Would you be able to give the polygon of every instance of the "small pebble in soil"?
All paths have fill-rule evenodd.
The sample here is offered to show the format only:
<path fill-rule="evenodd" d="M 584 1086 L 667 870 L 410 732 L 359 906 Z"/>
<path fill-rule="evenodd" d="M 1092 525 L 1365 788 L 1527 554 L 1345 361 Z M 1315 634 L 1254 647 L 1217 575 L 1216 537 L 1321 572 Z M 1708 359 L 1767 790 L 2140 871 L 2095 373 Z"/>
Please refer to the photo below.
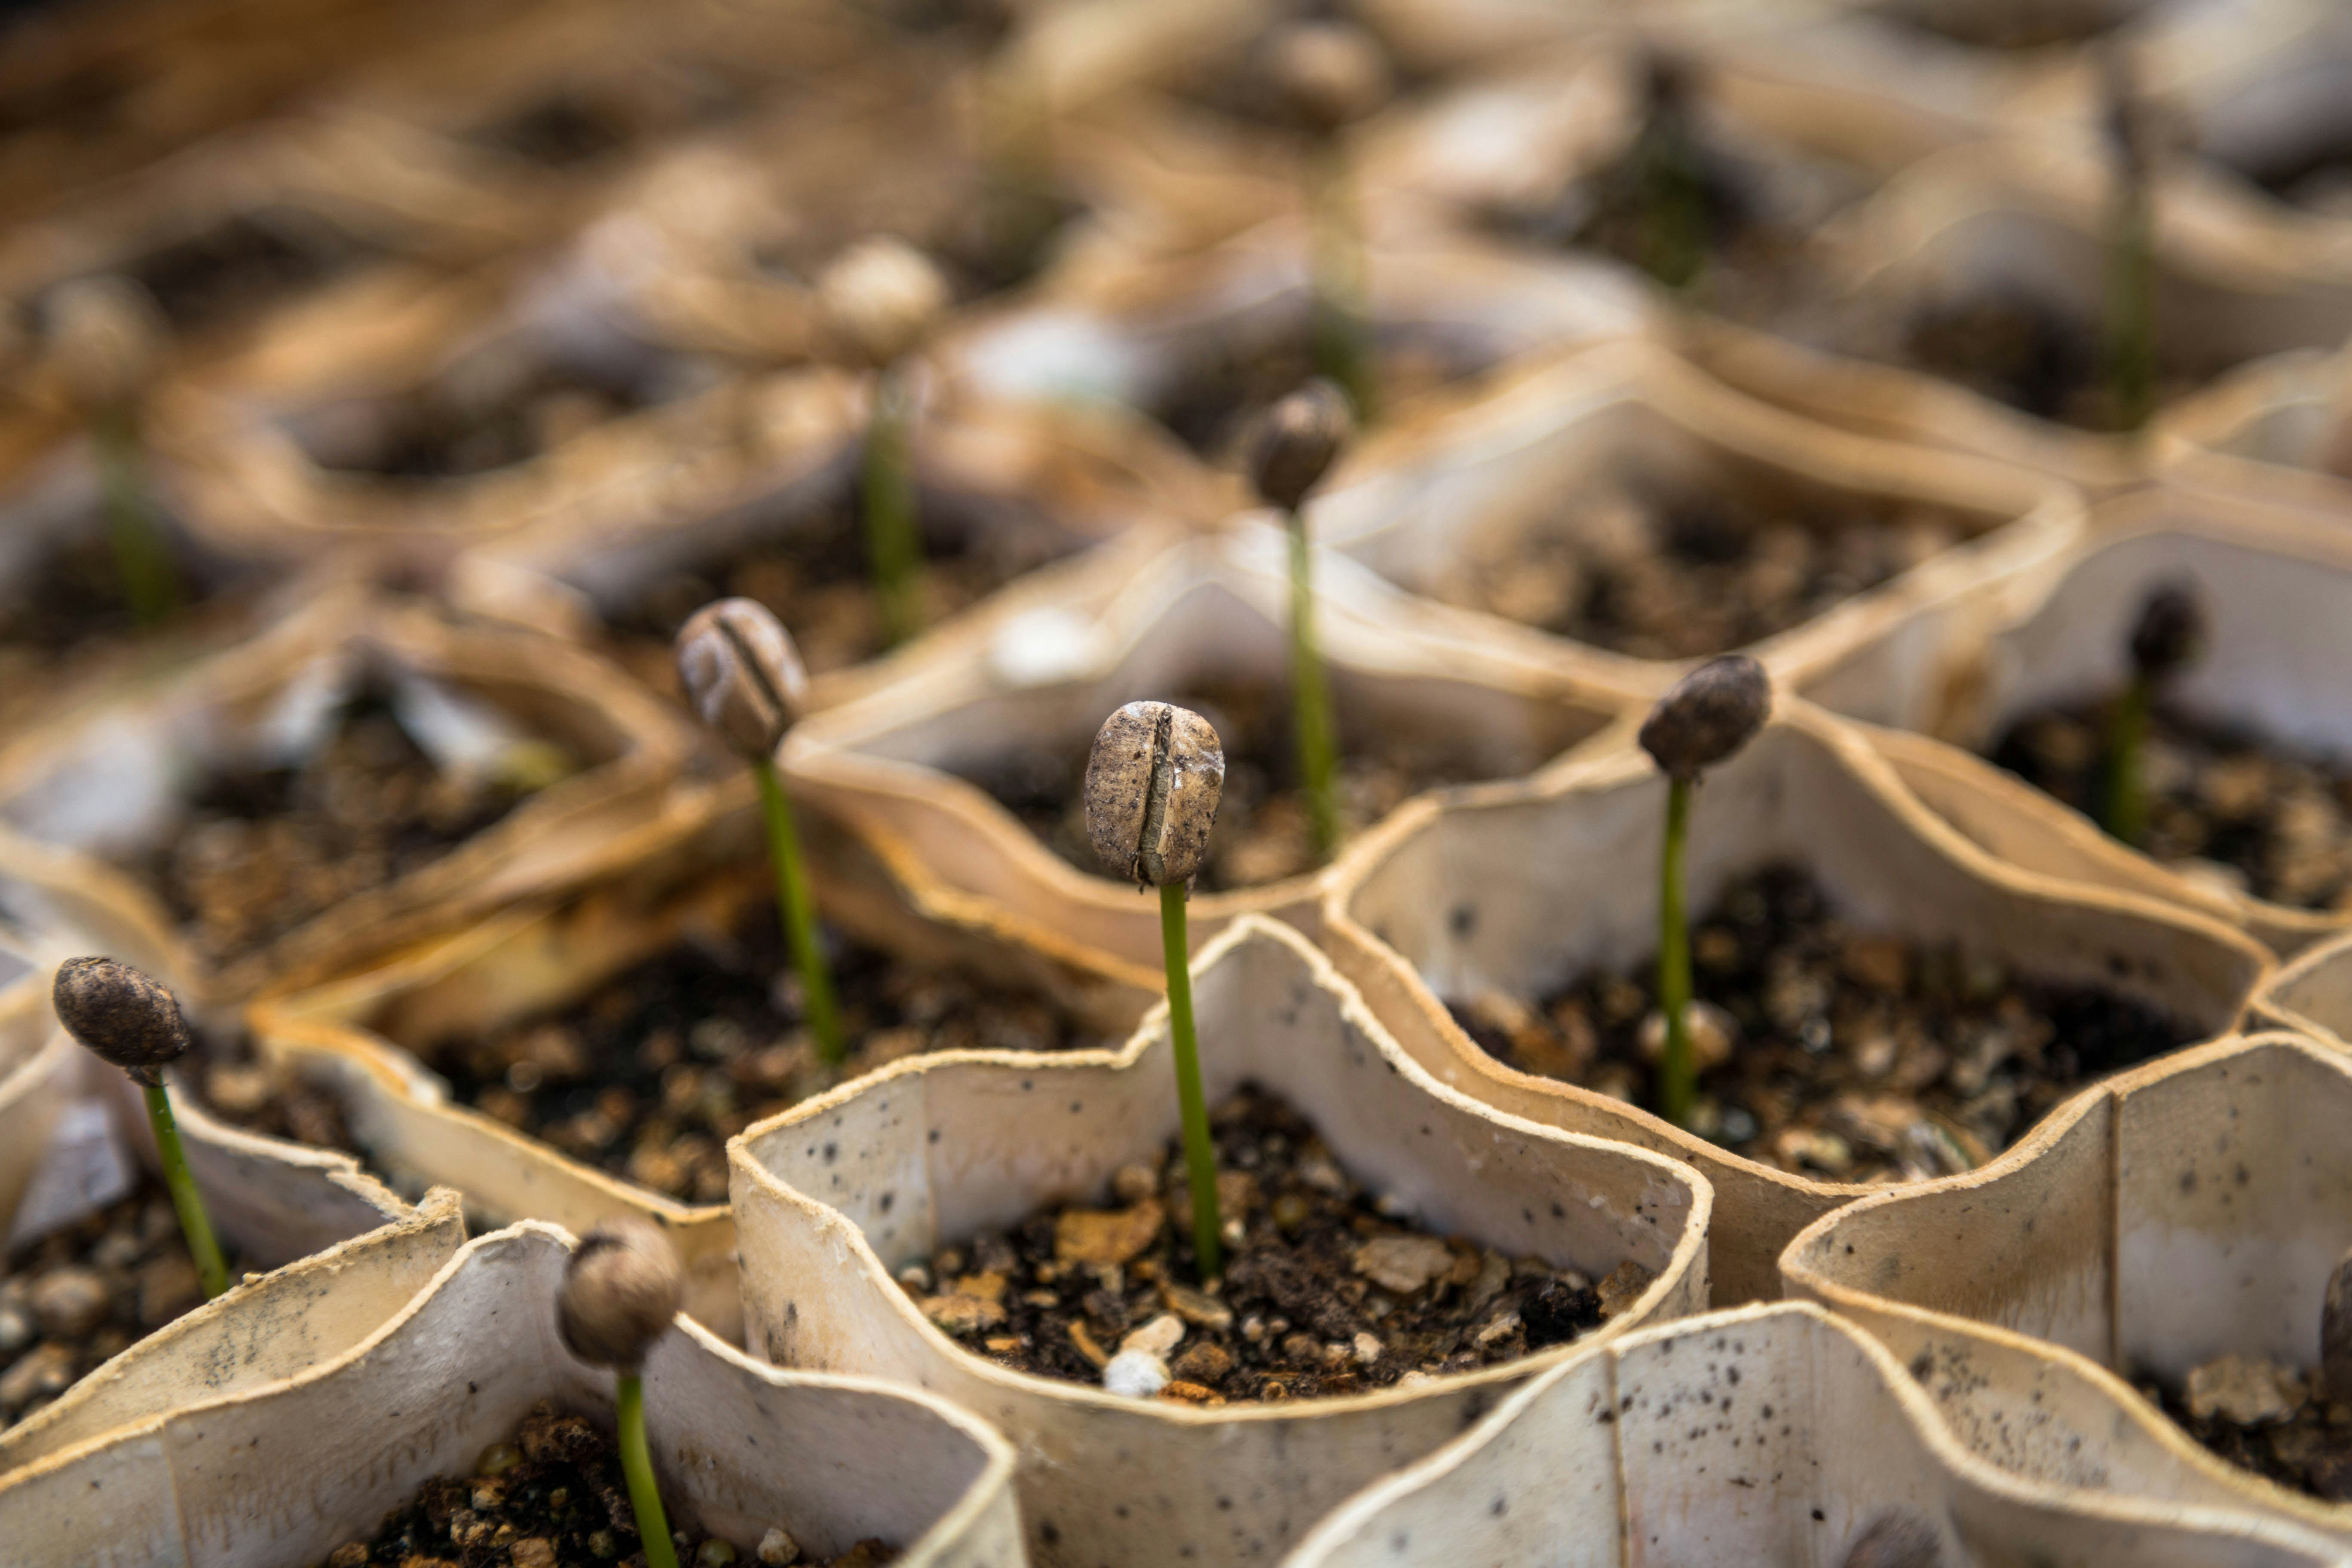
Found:
<path fill-rule="evenodd" d="M 1632 1306 L 1652 1277 L 1628 1259 L 1600 1281 L 1534 1257 L 1509 1258 L 1468 1237 L 1434 1236 L 1384 1213 L 1373 1195 L 1350 1179 L 1303 1116 L 1262 1089 L 1248 1084 L 1212 1109 L 1222 1213 L 1229 1223 L 1226 1276 L 1211 1290 L 1198 1286 L 1190 1241 L 1190 1205 L 1181 1155 L 1172 1139 L 1157 1161 L 1122 1168 L 1106 1193 L 1118 1206 L 1059 1205 L 1038 1212 L 1003 1233 L 987 1233 L 937 1250 L 919 1274 L 902 1269 L 901 1285 L 929 1321 L 973 1352 L 1013 1370 L 1100 1386 L 1125 1396 L 1204 1405 L 1339 1395 L 1508 1362 L 1575 1339 Z"/>
<path fill-rule="evenodd" d="M 1631 657 L 1674 660 L 1723 654 L 1790 629 L 1952 547 L 1964 537 L 1957 519 L 1927 507 L 1820 498 L 1801 505 L 1772 505 L 1727 489 L 1668 499 L 1619 488 L 1578 496 L 1571 513 L 1550 523 L 1475 539 L 1426 586 L 1431 596 Z"/>
<path fill-rule="evenodd" d="M 806 1029 L 799 982 L 786 961 L 772 900 L 755 897 L 735 932 L 698 934 L 608 980 L 578 1002 L 480 1036 L 433 1041 L 423 1054 L 450 1081 L 455 1097 L 573 1156 L 669 1196 L 707 1204 L 727 1199 L 726 1141 L 747 1126 L 859 1074 L 908 1056 L 951 1048 L 1055 1051 L 1103 1044 L 1041 994 L 994 985 L 954 971 L 918 967 L 862 946 L 834 942 L 828 954 L 850 1050 L 838 1067 L 822 1063 Z"/>
<path fill-rule="evenodd" d="M 1165 700 L 1205 717 L 1221 739 L 1226 763 L 1222 799 L 1196 889 L 1212 892 L 1260 885 L 1311 871 L 1316 866 L 1305 799 L 1296 785 L 1288 688 L 1276 682 L 1235 679 L 1189 685 Z M 1465 738 L 1353 722 L 1341 711 L 1339 791 L 1343 837 L 1361 832 L 1425 789 L 1497 777 L 1501 772 Z M 1094 737 L 1093 732 L 1066 746 L 1036 745 L 960 763 L 953 771 L 1004 806 L 1060 858 L 1092 876 L 1109 876 L 1087 836 L 1081 789 Z"/>
<path fill-rule="evenodd" d="M 185 800 L 185 818 L 161 840 L 121 856 L 123 867 L 146 882 L 184 926 L 183 936 L 201 958 L 215 964 L 234 962 L 339 903 L 427 866 L 504 817 L 532 792 L 570 770 L 572 762 L 550 743 L 535 741 L 516 743 L 498 767 L 463 772 L 441 770 L 401 725 L 385 693 L 370 689 L 352 698 L 313 752 L 295 766 L 217 772 L 197 783 Z"/>
<path fill-rule="evenodd" d="M 2230 1354 L 2193 1368 L 2180 1384 L 2147 1376 L 2137 1379 L 2142 1392 L 2195 1440 L 2224 1460 L 2289 1488 L 2331 1502 L 2352 1501 L 2352 1405 L 2330 1401 L 2317 1375 L 2264 1359 Z"/>
<path fill-rule="evenodd" d="M 2330 759 L 2267 742 L 2247 729 L 2209 722 L 2160 700 L 2151 716 L 2140 763 L 2147 802 L 2147 832 L 2138 848 L 2210 887 L 2303 909 L 2352 910 L 2352 770 Z M 1990 750 L 1991 760 L 2074 809 L 2096 816 L 2104 785 L 2110 699 L 2028 714 L 2012 724 Z"/>
<path fill-rule="evenodd" d="M 410 1503 L 387 1514 L 372 1536 L 338 1546 L 320 1568 L 568 1568 L 573 1564 L 644 1563 L 614 1441 L 598 1425 L 542 1402 L 525 1416 L 512 1440 L 486 1448 L 472 1476 L 440 1478 L 425 1482 Z M 804 1554 L 786 1527 L 769 1528 L 756 1548 L 756 1562 L 814 1568 L 882 1568 L 898 1556 L 898 1551 L 875 1539 L 858 1542 L 838 1556 L 816 1559 Z M 753 1560 L 754 1553 L 724 1540 L 676 1531 L 680 1562 L 706 1568 Z"/>
<path fill-rule="evenodd" d="M 41 1408 L 100 1363 L 204 1302 L 203 1287 L 163 1184 L 148 1181 L 131 1195 L 49 1236 L 33 1241 L 11 1258 L 0 1280 L 0 1427 L 13 1425 Z M 228 1267 L 232 1281 L 242 1276 L 243 1263 L 232 1256 Z"/>
<path fill-rule="evenodd" d="M 1992 958 L 1848 925 L 1802 868 L 1777 864 L 1737 878 L 1694 928 L 1694 1042 L 1702 1064 L 1693 1131 L 1763 1164 L 1842 1183 L 1925 1179 L 1982 1164 L 2084 1083 L 2189 1043 L 2200 1030 L 2105 988 L 2045 982 L 2012 973 Z M 1487 1052 L 1522 1070 L 1581 1085 L 1626 1100 L 1649 1104 L 1650 1075 L 1664 1046 L 1653 959 L 1624 972 L 1590 972 L 1538 1000 L 1495 991 L 1448 1004 L 1455 1019 Z"/>

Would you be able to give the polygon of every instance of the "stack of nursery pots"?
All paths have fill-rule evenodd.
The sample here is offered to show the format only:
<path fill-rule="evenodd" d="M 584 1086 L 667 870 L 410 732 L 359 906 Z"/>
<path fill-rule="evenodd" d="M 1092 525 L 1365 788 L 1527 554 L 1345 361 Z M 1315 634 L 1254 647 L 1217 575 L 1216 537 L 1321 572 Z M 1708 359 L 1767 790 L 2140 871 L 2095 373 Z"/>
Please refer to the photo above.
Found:
<path fill-rule="evenodd" d="M 1209 4 L 144 0 L 9 24 L 0 68 L 0 1556 L 40 1563 L 1015 1565 L 2325 1563 L 2352 1552 L 2352 1179 L 2335 1136 L 2352 1090 L 2352 136 L 2336 107 L 2352 28 L 2318 0 Z"/>

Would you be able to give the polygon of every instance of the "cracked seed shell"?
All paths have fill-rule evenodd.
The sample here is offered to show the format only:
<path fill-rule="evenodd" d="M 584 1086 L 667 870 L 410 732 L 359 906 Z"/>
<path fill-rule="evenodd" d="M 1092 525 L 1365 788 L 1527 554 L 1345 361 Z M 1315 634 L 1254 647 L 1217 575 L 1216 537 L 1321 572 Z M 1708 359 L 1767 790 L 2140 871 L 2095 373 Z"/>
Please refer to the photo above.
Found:
<path fill-rule="evenodd" d="M 768 757 L 805 707 L 808 679 L 792 639 L 774 615 L 755 600 L 735 597 L 713 601 L 690 616 L 677 634 L 676 652 L 682 686 L 694 710 L 738 754 L 750 761 Z"/>
<path fill-rule="evenodd" d="M 1140 887 L 1188 882 L 1200 868 L 1221 800 L 1225 763 L 1214 727 L 1199 714 L 1162 701 L 1136 701 L 1121 707 L 1103 724 L 1091 751 L 1084 788 L 1087 829 L 1094 849 L 1107 866 Z"/>
<path fill-rule="evenodd" d="M 53 984 L 53 1005 L 60 1023 L 81 1046 L 144 1085 L 162 1085 L 164 1068 L 189 1050 L 193 1039 L 175 997 L 167 986 L 135 968 L 109 957 L 76 957 L 60 965 Z"/>
<path fill-rule="evenodd" d="M 683 1301 L 684 1273 L 673 1246 L 659 1228 L 640 1216 L 624 1215 L 600 1222 L 583 1237 L 567 1263 L 558 1299 L 558 1329 L 566 1345 L 581 1361 L 629 1374 L 640 1368 L 650 1347 L 668 1330 Z"/>

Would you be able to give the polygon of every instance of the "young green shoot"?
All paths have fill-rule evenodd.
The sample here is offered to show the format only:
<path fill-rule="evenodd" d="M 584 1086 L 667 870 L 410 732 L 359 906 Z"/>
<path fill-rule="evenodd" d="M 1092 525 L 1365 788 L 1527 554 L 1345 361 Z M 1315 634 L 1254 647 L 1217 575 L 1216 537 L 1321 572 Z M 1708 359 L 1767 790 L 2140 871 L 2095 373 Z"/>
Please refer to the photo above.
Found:
<path fill-rule="evenodd" d="M 1696 1101 L 1696 1071 L 1688 1029 L 1693 1000 L 1684 865 L 1692 792 L 1704 772 L 1732 757 L 1756 734 L 1769 716 L 1771 698 L 1770 679 L 1755 658 L 1738 654 L 1717 657 L 1688 673 L 1661 699 L 1642 726 L 1638 740 L 1669 780 L 1660 877 L 1660 931 L 1657 990 L 1666 1035 L 1656 1094 L 1660 1115 L 1678 1126 L 1688 1126 Z"/>
<path fill-rule="evenodd" d="M 142 1089 L 163 1177 L 207 1300 L 228 1289 L 226 1265 L 204 1202 L 189 1170 L 164 1078 L 164 1069 L 191 1047 L 192 1037 L 171 989 L 134 968 L 105 957 L 79 957 L 61 963 L 53 984 L 53 1007 L 66 1031 L 96 1057 L 122 1070 Z"/>
<path fill-rule="evenodd" d="M 683 1301 L 684 1274 L 674 1248 L 662 1232 L 645 1218 L 628 1215 L 600 1222 L 583 1238 L 568 1260 L 557 1301 L 558 1329 L 565 1345 L 580 1361 L 614 1372 L 618 1449 L 639 1536 L 649 1568 L 677 1568 L 676 1550 L 653 1470 L 644 1414 L 643 1367 L 647 1353 L 671 1327 Z"/>
<path fill-rule="evenodd" d="M 2108 396 L 2117 429 L 2129 433 L 2142 430 L 2154 409 L 2157 369 L 2153 181 L 2157 137 L 2153 110 L 2137 90 L 2129 55 L 2119 47 L 2103 56 L 2104 129 L 2111 164 L 2103 360 Z"/>
<path fill-rule="evenodd" d="M 1287 24 L 1269 42 L 1271 75 L 1286 106 L 1305 134 L 1302 166 L 1303 195 L 1308 226 L 1315 361 L 1318 370 L 1344 389 L 1358 418 L 1369 422 L 1378 416 L 1377 371 L 1367 308 L 1367 265 L 1345 133 L 1347 126 L 1378 110 L 1392 91 L 1392 74 L 1384 48 L 1368 30 L 1346 21 L 1315 20 Z"/>
<path fill-rule="evenodd" d="M 1088 835 L 1096 853 L 1118 874 L 1160 892 L 1171 1035 L 1199 1274 L 1203 1283 L 1222 1274 L 1222 1237 L 1213 1148 L 1201 1076 L 1190 983 L 1186 903 L 1191 879 L 1202 862 L 1222 795 L 1225 763 L 1217 733 L 1201 715 L 1164 702 L 1140 701 L 1125 704 L 1105 721 L 1093 746 L 1083 790 Z"/>
<path fill-rule="evenodd" d="M 1675 56 L 1653 49 L 1642 60 L 1643 118 L 1633 149 L 1643 268 L 1667 288 L 1682 289 L 1697 280 L 1705 262 L 1708 216 L 1705 183 L 1691 122 L 1688 66 Z"/>
<path fill-rule="evenodd" d="M 2109 717 L 2100 815 L 2101 825 L 2111 837 L 2126 845 L 2139 844 L 2147 825 L 2144 773 L 2146 734 L 2155 705 L 2168 682 L 2200 656 L 2206 639 L 2205 616 L 2196 593 L 2184 582 L 2157 586 L 2144 600 L 2127 644 L 2132 672 Z"/>
<path fill-rule="evenodd" d="M 49 316 L 52 345 L 74 400 L 87 424 L 120 585 L 136 623 L 146 627 L 165 620 L 183 602 L 182 585 L 152 497 L 140 405 L 159 358 L 163 330 L 159 311 L 147 293 L 127 279 L 100 275 L 61 284 L 50 299 Z"/>
<path fill-rule="evenodd" d="M 807 1022 L 821 1060 L 838 1065 L 846 1048 L 830 972 L 823 956 L 814 908 L 791 805 L 773 755 L 806 703 L 806 675 L 790 636 L 766 606 L 747 598 L 727 598 L 706 605 L 681 626 L 675 646 L 682 687 L 701 719 L 751 767 L 758 783 L 783 931 L 803 992 Z"/>
<path fill-rule="evenodd" d="M 1351 421 L 1345 394 L 1332 382 L 1319 379 L 1289 395 L 1266 412 L 1252 442 L 1249 470 L 1259 497 L 1284 514 L 1288 541 L 1290 603 L 1290 668 L 1297 766 L 1307 802 L 1312 852 L 1318 864 L 1327 861 L 1338 847 L 1341 830 L 1337 787 L 1338 744 L 1327 672 L 1317 643 L 1311 576 L 1311 552 L 1303 506 L 1351 434 Z"/>
<path fill-rule="evenodd" d="M 941 273 L 920 251 L 893 237 L 875 237 L 860 242 L 839 256 L 819 279 L 816 290 L 820 310 L 845 354 L 871 369 L 871 405 L 863 451 L 860 498 L 879 617 L 886 643 L 894 647 L 919 632 L 919 576 L 921 549 L 911 453 L 912 391 L 909 363 L 929 329 L 949 304 L 949 288 Z"/>

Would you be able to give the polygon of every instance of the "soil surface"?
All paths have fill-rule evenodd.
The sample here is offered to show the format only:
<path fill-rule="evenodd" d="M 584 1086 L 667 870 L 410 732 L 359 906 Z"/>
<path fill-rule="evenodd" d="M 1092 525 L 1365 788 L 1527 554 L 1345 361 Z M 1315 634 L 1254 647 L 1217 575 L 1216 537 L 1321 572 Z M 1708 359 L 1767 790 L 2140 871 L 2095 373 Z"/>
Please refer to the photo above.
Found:
<path fill-rule="evenodd" d="M 2137 1380 L 2140 1391 L 2196 1441 L 2224 1460 L 2289 1489 L 2331 1502 L 2352 1501 L 2352 1405 L 2332 1403 L 2326 1397 L 2319 1376 L 2263 1361 L 2229 1356 L 2193 1370 L 2185 1386 L 2146 1376 Z"/>
<path fill-rule="evenodd" d="M 1670 500 L 1614 489 L 1577 499 L 1553 526 L 1473 542 L 1425 588 L 1431 596 L 1631 657 L 1680 659 L 1727 652 L 1798 626 L 1961 542 L 1962 529 L 1950 515 L 1918 505 L 1822 498 L 1816 504 L 1769 504 L 1724 490 Z"/>
<path fill-rule="evenodd" d="M 384 253 L 380 247 L 312 214 L 291 208 L 266 208 L 227 218 L 140 257 L 125 269 L 129 277 L 150 291 L 170 328 L 182 335 L 225 325 L 323 285 Z"/>
<path fill-rule="evenodd" d="M 205 1110 L 218 1121 L 249 1132 L 365 1157 L 347 1122 L 341 1100 L 328 1088 L 306 1080 L 291 1070 L 258 1061 L 247 1050 L 219 1047 L 207 1041 L 199 1046 L 200 1055 L 174 1071 L 174 1093 L 193 1089 Z"/>
<path fill-rule="evenodd" d="M 146 1178 L 131 1195 L 11 1255 L 0 1278 L 0 1428 L 31 1415 L 105 1361 L 204 1302 L 202 1286 L 165 1187 Z M 243 1274 L 243 1262 L 232 1252 L 227 1260 L 232 1283 Z"/>
<path fill-rule="evenodd" d="M 2151 719 L 2141 766 L 2147 804 L 2147 830 L 2139 849 L 2213 885 L 2302 909 L 2352 910 L 2352 771 L 2326 759 L 2272 745 L 2248 731 L 2208 723 L 2159 702 Z M 1992 760 L 2062 802 L 2097 819 L 2105 784 L 2110 700 L 2031 714 L 2013 724 L 1991 750 Z"/>
<path fill-rule="evenodd" d="M 2123 26 L 2136 12 L 2131 6 L 2097 3 L 2051 4 L 2049 0 L 1995 0 L 1991 3 L 1954 4 L 1948 0 L 1929 0 L 1926 3 L 1876 8 L 1878 13 L 1899 26 L 1973 47 L 2003 52 L 2036 49 L 2060 45 L 2086 43 Z"/>
<path fill-rule="evenodd" d="M 1207 717 L 1223 746 L 1226 768 L 1220 808 L 1196 888 L 1210 893 L 1261 885 L 1314 869 L 1308 816 L 1297 777 L 1287 683 L 1234 680 L 1187 688 L 1165 699 Z M 1425 789 L 1495 777 L 1464 747 L 1437 737 L 1379 731 L 1349 721 L 1343 710 L 1339 724 L 1341 747 L 1338 782 L 1343 837 L 1361 832 Z M 1093 737 L 1058 749 L 1039 746 L 975 763 L 959 770 L 961 776 L 987 793 L 1066 862 L 1094 876 L 1107 874 L 1087 835 L 1082 793 Z"/>
<path fill-rule="evenodd" d="M 184 936 L 205 961 L 223 964 L 273 941 L 343 900 L 424 868 L 504 817 L 525 797 L 571 764 L 550 746 L 518 746 L 511 766 L 499 775 L 445 773 L 408 737 L 381 693 L 362 692 L 347 704 L 330 736 L 299 766 L 216 773 L 198 783 L 187 798 L 185 819 L 160 843 L 124 855 L 119 863 L 148 884 L 184 927 Z"/>
<path fill-rule="evenodd" d="M 970 1350 L 1012 1370 L 1098 1384 L 1109 1358 L 1126 1349 L 1149 1349 L 1172 1375 L 1156 1397 L 1200 1405 L 1339 1395 L 1505 1363 L 1576 1339 L 1631 1305 L 1651 1279 L 1630 1261 L 1601 1283 L 1535 1258 L 1511 1259 L 1466 1237 L 1433 1236 L 1349 1179 L 1301 1114 L 1261 1089 L 1247 1086 L 1212 1110 L 1227 1270 L 1217 1290 L 1199 1290 L 1182 1154 L 1172 1138 L 1157 1164 L 1127 1166 L 1114 1177 L 1111 1210 L 1068 1205 L 1040 1210 L 1003 1235 L 984 1234 L 901 1270 L 898 1280 L 929 1319 Z"/>
<path fill-rule="evenodd" d="M 1996 960 L 1847 926 L 1805 871 L 1780 864 L 1738 878 L 1692 930 L 1700 1101 L 1692 1130 L 1748 1159 L 1819 1179 L 1850 1182 L 1922 1179 L 1973 1168 L 1998 1153 L 2064 1098 L 2092 1080 L 2190 1042 L 2202 1031 L 2104 988 L 2045 983 L 2010 973 Z M 1653 958 L 1625 973 L 1590 973 L 1534 1003 L 1498 992 L 1449 1004 L 1455 1018 L 1486 1051 L 1520 1070 L 1579 1084 L 1637 1104 L 1654 1106 L 1653 1052 L 1663 1052 Z"/>
<path fill-rule="evenodd" d="M 2233 170 L 2280 201 L 2319 214 L 2334 216 L 2352 216 L 2352 142 L 2338 140 L 2297 149 L 2270 163 Z"/>
<path fill-rule="evenodd" d="M 152 628 L 141 626 L 121 587 L 121 577 L 102 517 L 93 519 L 94 527 L 79 535 L 61 538 L 37 559 L 21 588 L 0 605 L 0 669 L 8 669 L 22 658 L 28 665 L 45 665 L 97 643 L 128 639 Z M 163 536 L 171 542 L 184 610 L 206 602 L 221 585 L 178 542 L 166 527 Z"/>
<path fill-rule="evenodd" d="M 481 1454 L 473 1475 L 427 1480 L 410 1503 L 386 1515 L 372 1537 L 341 1545 L 324 1560 L 321 1568 L 560 1568 L 605 1563 L 641 1568 L 646 1561 L 615 1443 L 602 1427 L 543 1402 L 525 1416 L 511 1442 L 495 1444 Z M 840 1556 L 822 1559 L 802 1555 L 785 1526 L 778 1524 L 760 1541 L 729 1542 L 673 1530 L 681 1563 L 795 1563 L 803 1568 L 878 1568 L 897 1559 L 898 1551 L 876 1540 L 862 1541 Z"/>
<path fill-rule="evenodd" d="M 845 500 L 781 531 L 773 531 L 732 554 L 661 577 L 611 622 L 634 672 L 659 690 L 677 693 L 673 638 L 685 619 L 713 599 L 728 595 L 753 598 L 772 611 L 791 633 L 806 667 L 814 675 L 853 667 L 887 651 L 873 583 L 866 530 L 856 508 Z M 1074 551 L 1081 542 L 1034 514 L 982 520 L 960 517 L 936 502 L 918 505 L 923 559 L 916 584 L 922 620 L 927 627 L 961 613 L 1013 580 Z"/>
<path fill-rule="evenodd" d="M 1219 465 L 1235 466 L 1248 431 L 1267 407 L 1328 369 L 1318 353 L 1313 331 L 1303 325 L 1266 342 L 1239 342 L 1212 332 L 1187 346 L 1193 358 L 1173 389 L 1150 412 L 1194 452 Z M 1428 391 L 1472 377 L 1484 368 L 1433 340 L 1381 333 L 1375 340 L 1373 371 L 1381 415 Z"/>
<path fill-rule="evenodd" d="M 2093 432 L 2115 432 L 2122 425 L 2103 371 L 2097 326 L 2021 295 L 1988 294 L 1919 311 L 1906 322 L 1899 344 L 1857 344 L 1861 353 L 1959 384 L 1983 396 L 2031 415 Z M 2159 407 L 2198 386 L 2224 366 L 2189 367 L 2167 357 L 2159 321 L 2155 403 Z"/>
<path fill-rule="evenodd" d="M 1042 996 L 993 986 L 949 971 L 917 969 L 866 948 L 834 942 L 828 954 L 850 1050 L 838 1067 L 821 1062 L 804 1024 L 803 993 L 784 952 L 774 910 L 762 900 L 732 937 L 685 942 L 607 982 L 578 1004 L 480 1037 L 440 1041 L 424 1054 L 450 1081 L 455 1097 L 575 1157 L 670 1196 L 697 1203 L 724 1202 L 728 1193 L 725 1142 L 752 1123 L 849 1079 L 908 1055 L 953 1048 L 1058 1050 L 1112 1043 L 1087 1035 Z"/>

